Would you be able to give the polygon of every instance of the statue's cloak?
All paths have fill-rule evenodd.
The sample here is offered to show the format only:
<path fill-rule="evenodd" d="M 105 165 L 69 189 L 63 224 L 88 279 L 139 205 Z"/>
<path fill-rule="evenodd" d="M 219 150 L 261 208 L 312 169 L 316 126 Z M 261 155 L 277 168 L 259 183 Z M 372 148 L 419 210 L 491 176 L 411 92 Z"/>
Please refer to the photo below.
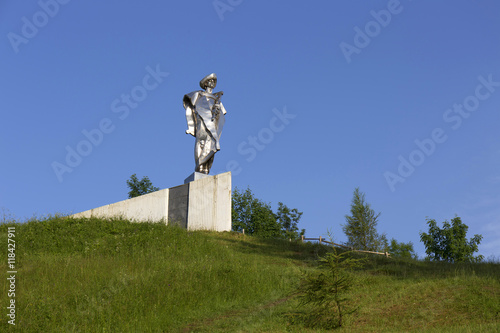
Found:
<path fill-rule="evenodd" d="M 186 117 L 188 125 L 188 131 L 196 135 L 197 122 L 201 121 L 207 132 L 215 143 L 215 147 L 214 153 L 220 149 L 219 141 L 225 121 L 226 110 L 222 104 L 218 99 L 216 95 L 202 91 L 196 91 L 191 93 L 184 95 L 183 101 L 184 107 L 186 110 Z"/>

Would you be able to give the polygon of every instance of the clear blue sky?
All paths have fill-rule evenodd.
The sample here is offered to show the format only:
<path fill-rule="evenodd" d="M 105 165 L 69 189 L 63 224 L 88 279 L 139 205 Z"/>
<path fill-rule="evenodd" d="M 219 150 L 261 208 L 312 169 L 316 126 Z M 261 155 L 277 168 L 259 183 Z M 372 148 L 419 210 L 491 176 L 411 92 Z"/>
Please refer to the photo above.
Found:
<path fill-rule="evenodd" d="M 341 227 L 349 211 L 353 190 L 358 186 L 380 216 L 378 231 L 405 242 L 412 241 L 421 257 L 425 253 L 418 232 L 427 231 L 426 216 L 441 222 L 458 214 L 469 227 L 469 238 L 478 233 L 484 236 L 479 253 L 500 257 L 500 30 L 499 1 L 313 1 L 146 1 L 142 2 L 43 0 L 37 1 L 5 1 L 0 4 L 0 81 L 2 120 L 0 130 L 0 206 L 21 219 L 48 214 L 79 212 L 128 198 L 126 181 L 131 175 L 148 176 L 158 188 L 178 186 L 194 169 L 193 151 L 194 139 L 184 133 L 186 126 L 182 98 L 184 94 L 198 89 L 199 79 L 214 71 L 219 76 L 217 90 L 224 90 L 223 102 L 227 110 L 226 124 L 212 170 L 214 174 L 233 168 L 233 185 L 243 189 L 249 186 L 257 197 L 276 206 L 279 200 L 304 212 L 300 225 L 310 237 L 325 236 L 329 228 L 338 242 L 346 241 Z M 83 153 L 67 160 L 68 150 Z M 84 135 L 93 135 L 93 144 Z"/>

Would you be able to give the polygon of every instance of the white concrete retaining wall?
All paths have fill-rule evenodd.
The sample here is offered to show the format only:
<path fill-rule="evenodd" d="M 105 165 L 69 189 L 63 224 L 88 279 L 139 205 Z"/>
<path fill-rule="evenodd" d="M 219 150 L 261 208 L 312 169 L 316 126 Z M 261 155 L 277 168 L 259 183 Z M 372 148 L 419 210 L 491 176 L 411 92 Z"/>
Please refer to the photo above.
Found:
<path fill-rule="evenodd" d="M 172 188 L 162 190 L 93 209 L 72 215 L 73 218 L 90 217 L 100 217 L 105 218 L 122 217 L 135 222 L 160 221 L 167 223 L 176 223 L 190 230 L 201 230 L 230 231 L 232 227 L 231 222 L 231 172 L 211 176 Z"/>
<path fill-rule="evenodd" d="M 106 218 L 113 217 L 122 217 L 135 222 L 160 221 L 167 221 L 166 217 L 168 210 L 168 199 L 169 189 L 165 189 L 159 191 L 107 205 L 72 215 L 72 217 L 78 218 L 85 217 L 85 218 L 96 217 Z"/>

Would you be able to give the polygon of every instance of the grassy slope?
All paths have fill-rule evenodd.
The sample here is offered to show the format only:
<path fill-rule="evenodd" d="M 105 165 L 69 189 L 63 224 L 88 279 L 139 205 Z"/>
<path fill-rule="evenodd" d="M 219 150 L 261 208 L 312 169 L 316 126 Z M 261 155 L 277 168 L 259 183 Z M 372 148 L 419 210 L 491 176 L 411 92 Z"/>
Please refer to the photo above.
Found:
<path fill-rule="evenodd" d="M 17 286 L 16 298 L 17 310 L 16 330 L 27 332 L 183 332 L 245 331 L 256 332 L 313 331 L 289 322 L 288 315 L 301 310 L 290 295 L 304 271 L 314 269 L 315 258 L 326 251 L 325 247 L 309 244 L 299 244 L 273 240 L 262 240 L 234 233 L 191 232 L 159 224 L 134 224 L 124 221 L 53 219 L 47 221 L 16 224 Z M 496 332 L 500 330 L 500 264 L 454 265 L 399 261 L 391 259 L 371 257 L 368 266 L 357 273 L 359 285 L 351 296 L 361 307 L 341 331 L 354 332 L 406 331 L 455 332 Z M 0 227 L 0 245 L 6 259 L 6 224 Z M 1 283 L 1 308 L 7 305 L 7 284 Z M 8 325 L 5 315 L 0 315 L 0 332 Z M 1 260 L 0 270 L 7 272 L 6 260 Z"/>

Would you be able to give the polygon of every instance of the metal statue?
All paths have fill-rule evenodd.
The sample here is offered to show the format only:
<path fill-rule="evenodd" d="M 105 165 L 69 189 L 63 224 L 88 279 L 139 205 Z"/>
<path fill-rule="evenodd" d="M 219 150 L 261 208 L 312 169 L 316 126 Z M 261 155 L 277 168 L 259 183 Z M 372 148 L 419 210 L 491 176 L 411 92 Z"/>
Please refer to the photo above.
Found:
<path fill-rule="evenodd" d="M 196 139 L 194 152 L 195 160 L 195 171 L 201 173 L 208 174 L 213 162 L 215 153 L 220 150 L 220 138 L 225 119 L 226 110 L 220 100 L 223 93 L 222 91 L 216 93 L 212 93 L 217 83 L 217 77 L 215 73 L 212 73 L 203 78 L 200 82 L 200 87 L 204 90 L 195 91 L 188 94 L 184 95 L 183 102 L 186 113 L 186 117 L 188 128 L 185 133 L 193 135 Z"/>

